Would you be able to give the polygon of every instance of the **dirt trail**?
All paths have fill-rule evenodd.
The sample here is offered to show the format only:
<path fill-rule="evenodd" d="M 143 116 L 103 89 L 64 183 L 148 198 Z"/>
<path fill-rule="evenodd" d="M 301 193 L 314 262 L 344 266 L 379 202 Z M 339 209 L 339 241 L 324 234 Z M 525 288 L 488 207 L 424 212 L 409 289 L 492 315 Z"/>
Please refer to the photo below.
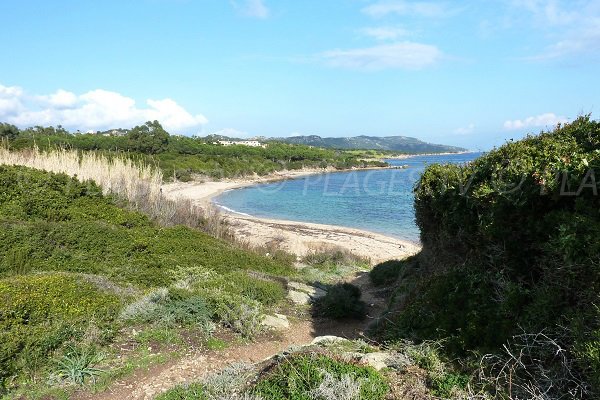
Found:
<path fill-rule="evenodd" d="M 378 291 L 370 284 L 367 273 L 361 273 L 347 280 L 362 288 L 363 294 L 362 298 L 369 306 L 367 319 L 360 321 L 336 321 L 317 318 L 293 323 L 289 329 L 279 332 L 275 338 L 261 342 L 238 345 L 219 351 L 205 351 L 173 360 L 165 364 L 152 366 L 147 370 L 142 370 L 122 380 L 116 382 L 107 390 L 101 393 L 93 394 L 86 392 L 78 392 L 71 399 L 84 400 L 149 400 L 177 385 L 194 382 L 211 373 L 219 371 L 232 364 L 242 362 L 255 363 L 264 360 L 293 346 L 305 345 L 311 343 L 314 338 L 319 336 L 330 335 L 345 337 L 351 339 L 362 337 L 365 329 L 384 310 L 384 300 L 377 295 Z"/>

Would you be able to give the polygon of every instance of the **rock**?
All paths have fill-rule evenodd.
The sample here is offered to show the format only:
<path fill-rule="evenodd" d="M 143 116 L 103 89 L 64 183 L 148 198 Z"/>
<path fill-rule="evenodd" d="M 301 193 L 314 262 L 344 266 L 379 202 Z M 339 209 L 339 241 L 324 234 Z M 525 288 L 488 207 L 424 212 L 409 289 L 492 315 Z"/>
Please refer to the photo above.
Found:
<path fill-rule="evenodd" d="M 289 329 L 290 324 L 286 316 L 281 314 L 276 314 L 272 315 L 265 315 L 262 322 L 263 325 L 274 329 L 283 330 Z"/>
<path fill-rule="evenodd" d="M 360 358 L 360 362 L 370 366 L 379 371 L 384 368 L 403 369 L 410 365 L 411 365 L 411 360 L 403 354 L 392 354 L 384 352 L 376 352 L 374 353 L 369 353 L 364 355 Z"/>
<path fill-rule="evenodd" d="M 347 342 L 350 340 L 341 337 L 329 335 L 325 335 L 327 336 L 321 336 L 314 338 L 310 345 L 326 344 L 329 344 L 343 342 Z"/>
<path fill-rule="evenodd" d="M 390 358 L 390 354 L 382 352 L 378 352 L 376 353 L 369 353 L 362 356 L 360 360 L 361 362 L 370 366 L 379 371 L 380 370 L 388 367 L 388 361 Z"/>
<path fill-rule="evenodd" d="M 301 283 L 297 282 L 289 282 L 288 287 L 296 291 L 302 292 L 307 294 L 314 300 L 318 299 L 326 295 L 326 291 L 322 289 Z"/>
<path fill-rule="evenodd" d="M 301 305 L 305 305 L 309 304 L 311 299 L 310 296 L 306 293 L 294 290 L 290 290 L 287 296 L 290 300 L 296 304 Z"/>

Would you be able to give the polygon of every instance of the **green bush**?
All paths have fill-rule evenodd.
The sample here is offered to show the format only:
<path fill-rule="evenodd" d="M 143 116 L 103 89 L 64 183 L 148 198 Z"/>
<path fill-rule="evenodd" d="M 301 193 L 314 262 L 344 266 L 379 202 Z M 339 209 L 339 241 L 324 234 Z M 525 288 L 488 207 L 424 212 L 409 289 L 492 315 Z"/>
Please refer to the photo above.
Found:
<path fill-rule="evenodd" d="M 168 391 L 157 396 L 155 400 L 209 400 L 206 394 L 202 384 L 192 384 L 186 385 L 178 386 Z"/>
<path fill-rule="evenodd" d="M 211 320 L 211 316 L 214 312 L 209 309 L 203 297 L 188 291 L 174 288 L 168 289 L 163 288 L 151 292 L 137 301 L 128 305 L 121 313 L 121 318 L 126 321 L 132 321 L 140 323 L 150 323 L 156 325 L 168 327 L 183 326 L 202 326 Z"/>
<path fill-rule="evenodd" d="M 366 314 L 366 305 L 361 299 L 361 291 L 357 286 L 347 283 L 333 285 L 329 287 L 326 295 L 318 299 L 314 305 L 315 311 L 318 315 L 336 319 L 352 318 L 359 319 L 363 318 Z"/>
<path fill-rule="evenodd" d="M 31 368 L 38 368 L 48 364 L 48 356 L 67 342 L 81 338 L 89 324 L 95 324 L 102 330 L 113 330 L 112 321 L 116 318 L 121 303 L 116 296 L 100 292 L 96 287 L 89 283 L 83 282 L 75 277 L 63 274 L 43 274 L 13 277 L 0 280 L 0 382 L 5 383 L 8 378 L 21 372 L 36 373 Z"/>
<path fill-rule="evenodd" d="M 599 339 L 600 313 L 595 305 L 600 301 L 600 198 L 595 174 L 600 166 L 600 122 L 582 116 L 573 122 L 519 141 L 510 142 L 466 165 L 432 165 L 426 169 L 415 191 L 416 220 L 421 230 L 422 254 L 418 257 L 422 270 L 418 284 L 408 293 L 402 293 L 402 310 L 390 314 L 389 321 L 380 331 L 390 340 L 405 337 L 421 340 L 448 338 L 448 350 L 463 355 L 473 351 L 501 352 L 501 345 L 523 330 L 532 334 L 542 332 L 555 338 L 562 348 L 575 357 L 574 376 L 583 376 L 596 392 L 600 392 Z M 553 395 L 558 395 L 573 382 L 551 388 Z M 556 361 L 539 354 L 540 360 L 550 366 Z"/>
<path fill-rule="evenodd" d="M 369 273 L 369 277 L 372 283 L 376 286 L 382 286 L 391 284 L 395 282 L 399 277 L 401 272 L 404 265 L 409 260 L 390 260 L 379 264 L 374 267 Z"/>
<path fill-rule="evenodd" d="M 274 400 L 284 399 L 309 400 L 316 398 L 314 394 L 319 388 L 326 389 L 321 386 L 327 378 L 337 380 L 350 378 L 357 383 L 359 394 L 358 398 L 366 400 L 375 400 L 384 399 L 390 388 L 384 378 L 376 371 L 370 367 L 359 366 L 352 364 L 335 360 L 326 356 L 317 354 L 297 354 L 284 357 L 263 376 L 255 387 L 253 393 L 258 395 L 265 399 Z M 332 385 L 328 385 L 330 390 Z M 338 396 L 342 394 L 338 392 Z"/>

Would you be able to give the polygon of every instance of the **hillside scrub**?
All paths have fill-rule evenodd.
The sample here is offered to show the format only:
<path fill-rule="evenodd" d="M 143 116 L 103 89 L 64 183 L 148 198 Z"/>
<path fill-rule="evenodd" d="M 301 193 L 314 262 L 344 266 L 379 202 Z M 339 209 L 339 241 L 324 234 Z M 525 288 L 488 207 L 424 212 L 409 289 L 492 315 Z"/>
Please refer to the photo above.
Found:
<path fill-rule="evenodd" d="M 432 165 L 426 169 L 415 191 L 416 220 L 421 230 L 422 252 L 416 259 L 420 267 L 415 273 L 418 283 L 409 291 L 395 295 L 399 301 L 391 306 L 390 322 L 378 330 L 383 339 L 390 341 L 406 338 L 421 340 L 446 339 L 444 347 L 447 352 L 463 357 L 472 352 L 495 354 L 500 360 L 509 356 L 501 349 L 511 349 L 520 336 L 542 334 L 552 346 L 532 345 L 521 347 L 536 364 L 494 380 L 495 389 L 516 398 L 543 395 L 552 398 L 585 398 L 600 394 L 600 313 L 596 305 L 600 302 L 600 199 L 595 175 L 600 167 L 600 122 L 582 116 L 573 122 L 519 141 L 510 142 L 466 165 Z M 521 365 L 510 357 L 503 365 Z"/>
<path fill-rule="evenodd" d="M 340 169 L 373 166 L 386 166 L 386 162 L 376 161 L 365 161 L 353 154 L 341 151 L 275 142 L 271 142 L 265 147 L 252 147 L 240 145 L 224 146 L 206 138 L 193 138 L 168 134 L 158 121 L 149 121 L 144 124 L 128 130 L 119 129 L 120 135 L 113 136 L 109 131 L 104 134 L 72 134 L 61 128 L 47 127 L 36 127 L 20 130 L 8 125 L 1 131 L 6 133 L 0 137 L 7 139 L 11 148 L 16 150 L 29 149 L 37 146 L 44 150 L 67 148 L 82 151 L 91 151 L 106 155 L 120 154 L 139 162 L 157 166 L 167 179 L 191 180 L 193 175 L 203 175 L 218 179 L 254 175 L 263 175 L 283 170 L 295 170 L 305 168 L 323 168 L 330 167 Z"/>
<path fill-rule="evenodd" d="M 255 332 L 255 326 L 246 325 L 242 315 L 230 316 L 224 321 L 221 309 L 226 305 L 242 307 L 248 303 L 259 313 L 284 299 L 285 293 L 281 284 L 253 277 L 250 273 L 257 271 L 262 276 L 287 276 L 295 274 L 292 267 L 241 249 L 199 231 L 182 226 L 163 227 L 152 221 L 146 215 L 119 207 L 121 201 L 104 194 L 100 187 L 91 181 L 81 182 L 66 175 L 40 171 L 24 167 L 0 165 L 0 344 L 0 388 L 23 384 L 28 378 L 47 375 L 56 357 L 60 358 L 67 346 L 103 346 L 111 340 L 118 328 L 130 323 L 154 326 L 184 326 L 202 331 L 212 321 L 234 326 L 249 336 Z M 144 301 L 153 292 L 167 293 L 152 300 Z"/>

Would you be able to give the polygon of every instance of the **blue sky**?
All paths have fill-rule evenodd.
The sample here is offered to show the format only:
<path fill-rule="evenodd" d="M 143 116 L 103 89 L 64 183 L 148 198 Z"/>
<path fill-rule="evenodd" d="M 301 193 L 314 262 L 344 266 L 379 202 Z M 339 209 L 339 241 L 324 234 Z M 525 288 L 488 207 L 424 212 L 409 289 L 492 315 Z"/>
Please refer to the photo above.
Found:
<path fill-rule="evenodd" d="M 409 135 L 429 141 L 484 149 L 587 113 L 597 117 L 600 105 L 600 2 L 596 0 L 482 0 L 474 1 L 344 0 L 89 0 L 55 1 L 9 0 L 0 2 L 0 40 L 3 60 L 0 64 L 0 120 L 23 126 L 61 124 L 71 129 L 92 130 L 131 125 L 158 118 L 172 133 L 203 134 L 223 132 L 241 136 L 289 136 L 293 134 L 317 134 L 322 136 Z"/>

